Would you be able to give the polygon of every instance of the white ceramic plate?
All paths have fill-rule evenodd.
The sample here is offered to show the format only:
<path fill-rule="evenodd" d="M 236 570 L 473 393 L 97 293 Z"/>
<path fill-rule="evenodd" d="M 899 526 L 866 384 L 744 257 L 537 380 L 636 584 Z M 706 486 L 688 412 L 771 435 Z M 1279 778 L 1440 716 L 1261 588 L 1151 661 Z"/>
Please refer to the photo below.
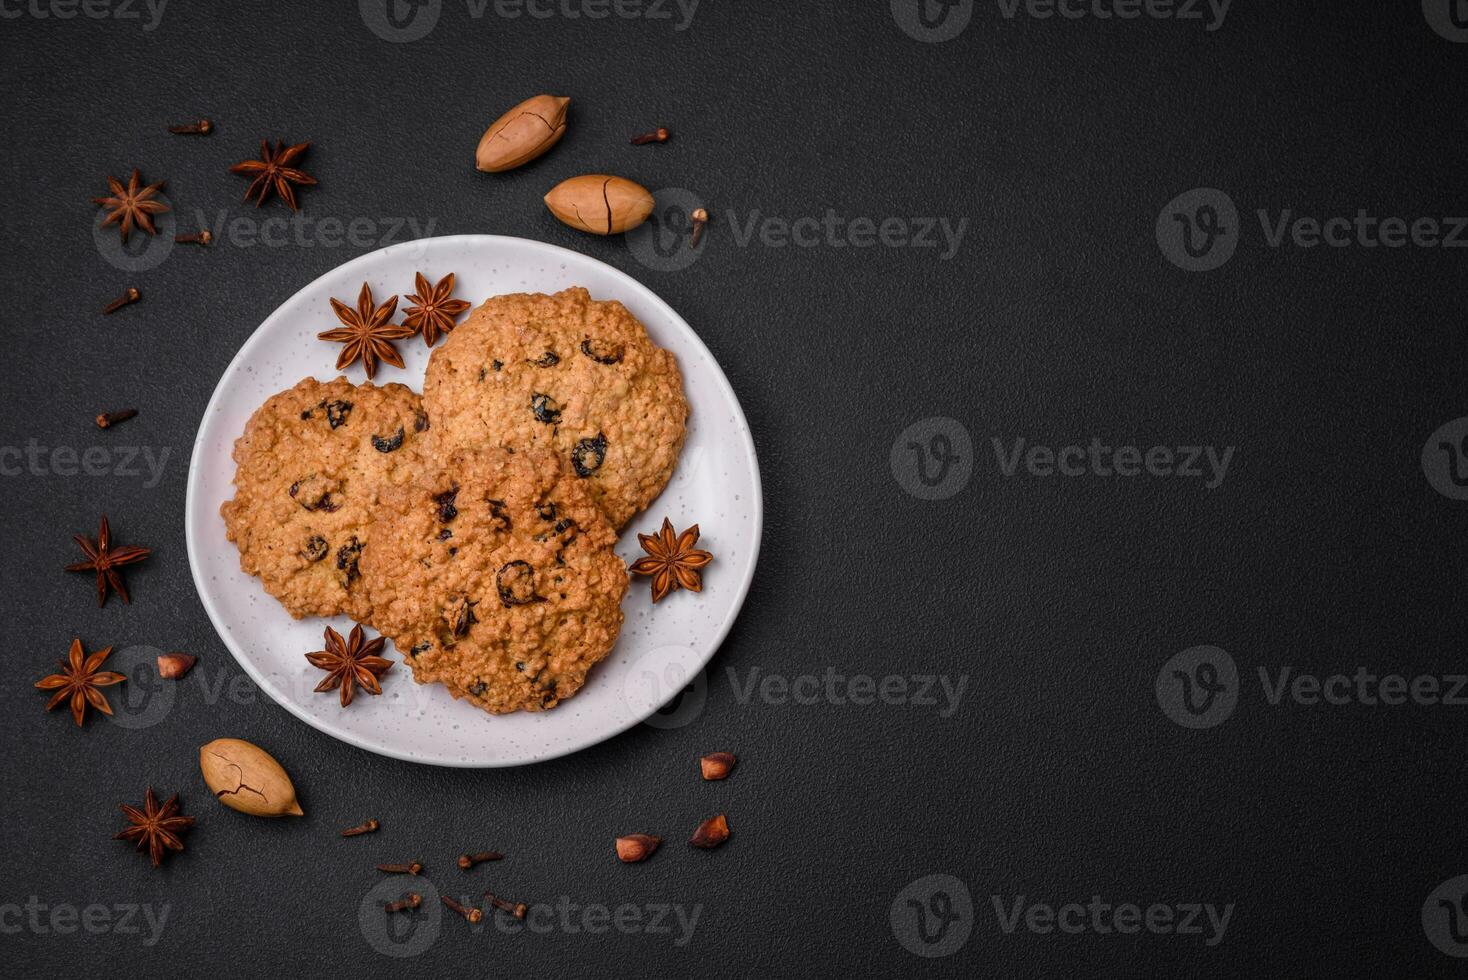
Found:
<path fill-rule="evenodd" d="M 511 237 L 464 235 L 397 244 L 348 262 L 297 292 L 258 327 L 226 369 L 204 414 L 191 457 L 186 506 L 187 550 L 196 587 L 217 632 L 240 664 L 270 697 L 310 725 L 336 738 L 371 751 L 410 761 L 460 767 L 510 766 L 550 759 L 598 743 L 642 721 L 694 680 L 729 631 L 743 603 L 754 573 L 762 531 L 762 501 L 757 459 L 748 426 L 733 390 L 709 351 L 686 322 L 647 287 L 598 260 L 555 246 Z M 628 563 L 641 553 L 635 532 L 652 533 L 667 515 L 679 530 L 698 521 L 704 546 L 715 555 L 701 594 L 677 592 L 653 609 L 646 579 L 636 579 L 624 604 L 625 622 L 617 645 L 577 695 L 548 712 L 492 716 L 451 696 L 439 685 L 419 686 L 400 662 L 383 679 L 382 697 L 360 696 L 342 710 L 335 693 L 312 693 L 322 675 L 303 655 L 322 648 L 322 629 L 329 624 L 344 633 L 350 620 L 292 619 L 255 579 L 240 571 L 236 549 L 226 539 L 218 506 L 233 495 L 231 449 L 251 413 L 271 395 L 308 376 L 330 380 L 339 348 L 315 337 L 337 323 L 327 299 L 333 295 L 352 305 L 364 280 L 379 299 L 411 292 L 418 270 L 434 281 L 451 272 L 457 275 L 455 295 L 476 305 L 489 296 L 509 292 L 550 292 L 581 284 L 597 299 L 620 299 L 645 325 L 655 342 L 675 353 L 692 410 L 686 444 L 671 483 L 656 501 L 628 525 L 616 550 Z M 380 366 L 376 383 L 400 382 L 420 391 L 429 353 L 419 338 L 398 342 L 407 369 Z M 345 372 L 354 382 L 365 380 L 359 363 Z"/>

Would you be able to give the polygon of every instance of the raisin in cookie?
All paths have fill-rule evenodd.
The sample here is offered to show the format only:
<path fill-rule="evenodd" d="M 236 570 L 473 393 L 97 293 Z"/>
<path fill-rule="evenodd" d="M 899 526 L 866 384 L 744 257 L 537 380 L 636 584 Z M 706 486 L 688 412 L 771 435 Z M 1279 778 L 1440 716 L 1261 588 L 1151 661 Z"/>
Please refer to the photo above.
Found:
<path fill-rule="evenodd" d="M 370 513 L 380 490 L 409 479 L 422 468 L 420 450 L 429 423 L 418 396 L 404 385 L 354 385 L 342 377 L 325 384 L 309 378 L 270 398 L 254 413 L 234 447 L 236 494 L 221 506 L 227 537 L 238 546 L 242 570 L 260 577 L 265 587 L 294 617 L 347 615 L 360 622 L 371 621 L 371 606 L 360 578 L 359 561 L 371 538 Z"/>
<path fill-rule="evenodd" d="M 620 603 L 629 586 L 626 567 L 613 551 L 615 533 L 581 481 L 551 449 L 515 450 L 498 448 L 458 452 L 415 484 L 385 491 L 376 509 L 372 548 L 363 555 L 362 572 L 373 599 L 375 627 L 393 640 L 419 683 L 442 682 L 456 698 L 466 697 L 493 713 L 549 709 L 581 688 L 591 667 L 606 656 L 614 644 L 623 619 Z"/>
<path fill-rule="evenodd" d="M 438 453 L 490 445 L 551 448 L 567 462 L 617 529 L 658 495 L 669 481 L 684 439 L 688 407 L 673 354 L 653 344 L 642 325 L 618 302 L 593 301 L 585 289 L 572 287 L 557 294 L 511 294 L 491 298 L 472 313 L 432 355 L 424 383 L 424 403 L 436 425 L 432 440 Z"/>

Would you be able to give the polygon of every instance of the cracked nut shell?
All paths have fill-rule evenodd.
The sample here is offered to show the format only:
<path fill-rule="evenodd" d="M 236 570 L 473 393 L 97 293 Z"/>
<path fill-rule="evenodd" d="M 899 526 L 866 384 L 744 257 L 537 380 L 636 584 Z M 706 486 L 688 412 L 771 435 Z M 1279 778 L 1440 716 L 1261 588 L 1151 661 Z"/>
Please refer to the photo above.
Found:
<path fill-rule="evenodd" d="M 197 657 L 179 652 L 171 652 L 157 656 L 157 664 L 160 677 L 164 679 L 179 679 L 191 669 L 197 661 Z"/>
<path fill-rule="evenodd" d="M 287 773 L 273 757 L 252 743 L 232 738 L 220 738 L 200 748 L 200 765 L 204 780 L 219 801 L 225 805 L 240 812 L 262 817 L 301 816 L 303 812 L 296 799 L 295 790 Z"/>
<path fill-rule="evenodd" d="M 511 108 L 486 130 L 476 149 L 476 166 L 479 171 L 495 173 L 507 171 L 527 163 L 545 153 L 561 139 L 566 129 L 566 114 L 570 99 L 546 94 L 533 97 Z"/>
<path fill-rule="evenodd" d="M 736 758 L 732 753 L 724 752 L 717 752 L 703 756 L 700 760 L 700 767 L 702 778 L 707 781 L 723 780 L 729 775 L 736 762 Z"/>
<path fill-rule="evenodd" d="M 701 823 L 690 840 L 691 845 L 698 848 L 711 849 L 719 846 L 729 838 L 730 832 L 724 813 L 708 819 Z"/>
<path fill-rule="evenodd" d="M 555 217 L 565 224 L 577 230 L 600 235 L 618 234 L 639 226 L 649 217 L 655 205 L 653 195 L 639 184 L 621 177 L 599 174 L 591 174 L 571 178 L 557 185 L 545 197 L 545 203 Z"/>
<path fill-rule="evenodd" d="M 636 863 L 648 859 L 661 843 L 661 838 L 656 836 L 638 833 L 616 838 L 615 845 L 617 857 L 624 863 Z"/>

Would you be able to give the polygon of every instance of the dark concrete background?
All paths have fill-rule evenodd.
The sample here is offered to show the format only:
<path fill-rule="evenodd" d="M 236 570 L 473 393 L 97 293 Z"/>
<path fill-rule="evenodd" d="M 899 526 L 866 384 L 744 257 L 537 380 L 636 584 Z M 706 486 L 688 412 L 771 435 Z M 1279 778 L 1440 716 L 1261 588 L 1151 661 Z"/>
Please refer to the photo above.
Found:
<path fill-rule="evenodd" d="M 957 37 L 932 44 L 905 33 L 906 2 L 780 4 L 708 0 L 670 17 L 570 18 L 596 1 L 566 0 L 545 19 L 445 0 L 427 36 L 402 44 L 375 34 L 356 4 L 168 3 L 158 18 L 137 4 L 0 1 L 5 377 L 0 418 L 4 786 L 0 950 L 16 975 L 476 975 L 1451 976 L 1462 968 L 1432 944 L 1437 887 L 1468 871 L 1462 842 L 1464 706 L 1271 703 L 1257 671 L 1451 676 L 1462 664 L 1465 503 L 1434 490 L 1419 461 L 1429 433 L 1464 414 L 1464 253 L 1441 247 L 1271 247 L 1257 215 L 1451 217 L 1463 206 L 1461 85 L 1468 47 L 1437 34 L 1417 2 L 1354 5 L 1236 0 L 1224 20 L 1047 18 L 980 2 Z M 680 712 L 567 759 L 506 771 L 452 771 L 389 761 L 326 738 L 260 697 L 216 637 L 191 586 L 182 523 L 188 453 L 206 401 L 227 362 L 269 311 L 320 273 L 411 230 L 436 234 L 495 232 L 545 240 L 587 252 L 648 282 L 694 325 L 728 373 L 754 429 L 767 496 L 762 562 L 741 620 Z M 556 224 L 539 197 L 564 176 L 603 170 L 699 196 L 716 216 L 699 260 L 677 272 Z M 194 651 L 201 666 L 170 692 L 142 673 L 111 693 L 119 715 L 77 728 L 32 688 L 76 636 L 88 645 Z M 466 897 L 484 888 L 551 907 L 536 934 L 423 917 L 401 946 L 373 932 L 377 860 L 422 859 L 433 887 Z M 166 180 L 179 232 L 222 221 L 229 233 L 210 250 L 180 245 L 153 269 L 127 273 L 91 233 L 105 176 Z M 1186 477 L 1004 476 L 992 444 L 1235 447 L 1222 485 Z M 248 819 L 212 802 L 197 772 L 197 746 L 223 734 L 258 741 L 292 771 L 309 817 L 284 823 Z M 283 243 L 249 244 L 283 208 L 240 205 L 245 181 L 226 172 L 264 137 L 311 141 L 303 215 L 360 224 L 355 243 L 317 223 Z M 1003 925 L 1015 905 L 1089 903 L 1234 906 L 1225 935 L 1041 931 Z M 574 98 L 569 136 L 540 162 L 497 178 L 471 168 L 478 135 L 506 106 L 540 91 Z M 1194 731 L 1169 720 L 1153 690 L 1170 657 L 1203 643 L 1228 651 L 1240 677 L 1232 716 Z M 1153 231 L 1169 200 L 1195 187 L 1221 189 L 1237 207 L 1234 256 L 1210 273 L 1170 263 Z M 751 679 L 825 674 L 967 678 L 957 709 L 816 695 L 808 705 L 743 692 Z M 751 220 L 825 218 L 966 221 L 957 250 L 742 238 Z M 134 602 L 95 608 L 89 580 L 60 571 L 105 509 L 119 540 L 156 549 L 128 578 Z M 158 871 L 110 837 L 150 782 L 199 819 L 182 853 Z M 905 491 L 906 427 L 952 417 L 972 442 L 940 501 Z M 632 829 L 669 838 L 650 864 L 619 866 L 610 839 Z M 701 817 L 727 811 L 735 836 L 712 854 L 681 843 Z M 643 924 L 587 932 L 582 907 L 631 904 Z M 693 777 L 696 756 L 715 748 L 742 757 L 726 784 Z M 512 857 L 466 878 L 451 859 L 480 841 Z M 692 934 L 646 930 L 662 905 L 698 914 Z M 121 446 L 169 454 L 156 481 L 126 465 Z M 204 115 L 218 124 L 209 138 L 169 137 L 165 126 Z M 960 917 L 924 946 L 910 897 L 930 916 Z M 677 134 L 667 146 L 630 148 L 626 137 L 661 124 Z M 334 831 L 372 815 L 385 823 L 376 837 L 342 841 Z M 92 414 L 132 404 L 141 417 L 100 433 Z M 96 310 L 130 284 L 144 302 L 106 319 Z M 53 449 L 92 454 L 91 476 Z"/>

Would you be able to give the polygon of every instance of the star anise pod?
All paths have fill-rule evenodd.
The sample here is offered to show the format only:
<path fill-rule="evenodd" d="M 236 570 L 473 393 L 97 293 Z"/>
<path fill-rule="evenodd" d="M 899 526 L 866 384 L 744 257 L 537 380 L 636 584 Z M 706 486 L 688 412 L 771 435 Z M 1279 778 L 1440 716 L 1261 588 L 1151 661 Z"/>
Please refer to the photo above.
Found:
<path fill-rule="evenodd" d="M 74 639 L 70 648 L 68 660 L 61 663 L 63 673 L 50 675 L 35 683 L 37 689 L 56 691 L 47 704 L 47 711 L 51 710 L 69 697 L 71 713 L 77 726 L 82 726 L 87 704 L 108 715 L 113 713 L 105 696 L 98 688 L 118 684 L 126 679 L 123 674 L 97 670 L 113 650 L 110 646 L 84 658 L 84 651 L 80 639 Z"/>
<path fill-rule="evenodd" d="M 338 371 L 361 359 L 368 379 L 375 378 L 378 359 L 399 368 L 404 367 L 404 362 L 391 341 L 415 335 L 416 329 L 389 323 L 396 310 L 398 297 L 394 295 L 380 306 L 375 305 L 369 285 L 364 281 L 355 311 L 332 296 L 329 301 L 344 326 L 318 334 L 319 339 L 345 344 L 335 365 Z"/>
<path fill-rule="evenodd" d="M 392 668 L 392 662 L 378 655 L 385 646 L 386 638 L 381 636 L 365 642 L 362 626 L 356 625 L 346 641 L 331 627 L 326 627 L 324 634 L 326 650 L 306 654 L 306 658 L 314 666 L 329 673 L 315 688 L 316 693 L 340 688 L 340 705 L 345 708 L 350 704 L 358 686 L 374 695 L 381 695 L 381 689 L 378 678 Z"/>
<path fill-rule="evenodd" d="M 82 535 L 74 535 L 74 539 L 89 560 L 66 565 L 65 570 L 74 572 L 85 571 L 95 571 L 99 606 L 104 606 L 110 585 L 126 603 L 131 601 L 118 567 L 142 561 L 150 555 L 150 549 L 136 546 L 115 547 L 111 544 L 109 523 L 106 516 L 102 515 L 96 541 Z"/>
<path fill-rule="evenodd" d="M 456 317 L 470 308 L 470 302 L 450 298 L 455 282 L 455 274 L 450 273 L 432 287 L 422 273 L 415 273 L 416 293 L 408 294 L 407 299 L 415 304 L 404 309 L 405 317 L 403 326 L 420 332 L 427 346 L 434 347 L 441 333 L 445 334 L 453 329 Z"/>
<path fill-rule="evenodd" d="M 92 199 L 94 203 L 113 209 L 103 222 L 102 227 L 119 222 L 121 239 L 125 244 L 132 228 L 136 226 L 151 235 L 157 233 L 150 215 L 171 211 L 169 207 L 157 201 L 149 200 L 163 186 L 163 182 L 141 187 L 140 172 L 135 168 L 126 187 L 118 180 L 110 176 L 106 177 L 112 196 Z"/>
<path fill-rule="evenodd" d="M 255 176 L 247 190 L 244 200 L 248 201 L 254 198 L 257 208 L 264 203 L 273 189 L 293 211 L 299 210 L 292 184 L 317 185 L 316 179 L 302 171 L 291 166 L 311 145 L 310 141 L 285 147 L 280 139 L 272 150 L 267 140 L 261 140 L 261 159 L 243 161 L 230 167 L 230 173 Z"/>
<path fill-rule="evenodd" d="M 177 834 L 194 826 L 195 817 L 179 815 L 178 797 L 176 793 L 160 807 L 152 787 L 148 786 L 143 810 L 126 804 L 118 804 L 132 825 L 115 835 L 112 839 L 135 841 L 138 852 L 147 847 L 153 867 L 158 867 L 166 853 L 165 848 L 181 852 L 185 847 Z"/>
<path fill-rule="evenodd" d="M 665 518 L 657 535 L 638 534 L 638 539 L 648 556 L 636 560 L 629 569 L 635 574 L 652 576 L 652 597 L 654 604 L 680 587 L 695 592 L 701 592 L 701 577 L 699 571 L 713 559 L 709 552 L 693 548 L 699 538 L 699 526 L 695 524 L 676 537 L 669 520 Z"/>

